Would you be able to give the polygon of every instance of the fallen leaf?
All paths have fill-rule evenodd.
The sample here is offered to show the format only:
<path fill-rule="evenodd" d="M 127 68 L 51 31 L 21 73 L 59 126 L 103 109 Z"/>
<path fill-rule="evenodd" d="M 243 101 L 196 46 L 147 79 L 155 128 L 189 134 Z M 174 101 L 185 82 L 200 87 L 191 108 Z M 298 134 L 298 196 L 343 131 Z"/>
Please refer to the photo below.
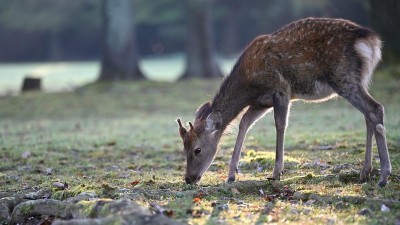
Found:
<path fill-rule="evenodd" d="M 265 201 L 273 201 L 280 195 L 278 194 L 272 194 L 270 195 L 265 195 L 264 198 Z"/>
<path fill-rule="evenodd" d="M 174 214 L 175 213 L 171 210 L 166 210 L 162 213 L 165 215 L 169 217 L 172 217 Z"/>
<path fill-rule="evenodd" d="M 129 184 L 133 187 L 140 183 L 140 181 L 138 180 L 136 180 L 129 183 Z"/>
<path fill-rule="evenodd" d="M 193 199 L 193 203 L 197 203 L 201 201 L 201 198 L 196 197 Z"/>
<path fill-rule="evenodd" d="M 200 199 L 204 196 L 204 192 L 198 192 L 195 197 L 195 198 L 199 198 Z"/>

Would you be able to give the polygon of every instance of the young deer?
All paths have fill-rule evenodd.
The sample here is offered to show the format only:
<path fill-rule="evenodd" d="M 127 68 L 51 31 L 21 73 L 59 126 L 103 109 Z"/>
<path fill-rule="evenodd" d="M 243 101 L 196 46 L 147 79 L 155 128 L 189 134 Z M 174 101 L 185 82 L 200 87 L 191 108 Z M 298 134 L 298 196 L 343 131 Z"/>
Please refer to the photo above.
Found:
<path fill-rule="evenodd" d="M 343 19 L 313 18 L 305 18 L 292 23 L 271 34 L 258 36 L 245 49 L 230 74 L 226 77 L 212 101 L 205 103 L 197 110 L 193 124 L 189 122 L 190 130 L 186 130 L 178 118 L 180 136 L 183 140 L 187 163 L 185 181 L 189 184 L 198 182 L 211 163 L 216 153 L 219 141 L 224 131 L 231 121 L 246 109 L 240 121 L 238 135 L 230 163 L 228 181 L 234 181 L 241 150 L 246 134 L 253 123 L 266 114 L 267 110 L 273 108 L 276 130 L 276 156 L 272 179 L 279 179 L 283 169 L 284 141 L 284 135 L 287 125 L 290 102 L 297 100 L 316 102 L 324 101 L 338 95 L 344 98 L 365 115 L 366 125 L 366 147 L 365 160 L 360 178 L 363 182 L 368 179 L 372 169 L 372 138 L 375 134 L 379 154 L 381 169 L 380 179 L 378 185 L 384 187 L 392 170 L 388 152 L 383 122 L 384 118 L 384 108 L 369 95 L 368 88 L 373 71 L 381 58 L 381 42 L 377 34 L 369 29 Z"/>

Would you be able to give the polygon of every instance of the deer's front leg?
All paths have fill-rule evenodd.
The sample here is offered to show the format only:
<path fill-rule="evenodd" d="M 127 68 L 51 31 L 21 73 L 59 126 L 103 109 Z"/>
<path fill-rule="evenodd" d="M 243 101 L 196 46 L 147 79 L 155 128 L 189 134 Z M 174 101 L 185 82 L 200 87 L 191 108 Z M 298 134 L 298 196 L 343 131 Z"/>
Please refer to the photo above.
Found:
<path fill-rule="evenodd" d="M 290 107 L 290 102 L 289 97 L 286 93 L 280 92 L 276 92 L 273 96 L 274 117 L 275 121 L 276 131 L 276 153 L 275 166 L 273 172 L 272 179 L 279 180 L 282 173 L 284 164 L 283 160 L 284 154 L 284 142 L 285 132 L 287 124 L 289 107 Z"/>
<path fill-rule="evenodd" d="M 238 170 L 238 162 L 240 158 L 240 155 L 244 140 L 249 129 L 252 124 L 265 113 L 268 108 L 260 108 L 250 107 L 243 116 L 240 122 L 238 135 L 232 156 L 230 163 L 228 178 L 228 182 L 233 182 L 235 179 L 235 174 Z"/>

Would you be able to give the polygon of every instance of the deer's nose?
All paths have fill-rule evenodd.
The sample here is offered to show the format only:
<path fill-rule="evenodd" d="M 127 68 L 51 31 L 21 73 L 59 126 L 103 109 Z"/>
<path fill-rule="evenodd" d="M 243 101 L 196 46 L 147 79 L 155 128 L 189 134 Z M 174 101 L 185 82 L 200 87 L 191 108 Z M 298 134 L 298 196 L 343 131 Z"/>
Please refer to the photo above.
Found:
<path fill-rule="evenodd" d="M 199 176 L 192 177 L 192 178 L 188 176 L 185 177 L 185 180 L 186 184 L 192 184 L 196 183 L 201 179 L 201 175 L 197 175 Z"/>

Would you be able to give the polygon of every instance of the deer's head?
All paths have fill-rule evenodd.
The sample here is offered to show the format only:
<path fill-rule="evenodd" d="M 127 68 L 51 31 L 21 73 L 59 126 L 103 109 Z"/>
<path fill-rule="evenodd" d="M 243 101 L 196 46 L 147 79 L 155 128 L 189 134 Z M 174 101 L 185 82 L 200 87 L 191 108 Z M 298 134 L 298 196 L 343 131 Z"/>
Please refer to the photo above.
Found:
<path fill-rule="evenodd" d="M 190 129 L 188 130 L 184 127 L 179 119 L 176 120 L 179 126 L 179 132 L 182 139 L 187 163 L 186 170 L 185 180 L 187 184 L 197 183 L 201 178 L 203 174 L 208 168 L 212 162 L 217 151 L 218 143 L 222 133 L 221 127 L 222 123 L 221 113 L 218 111 L 213 112 L 211 107 L 210 102 L 206 102 L 197 110 L 195 119 L 193 124 L 189 122 Z"/>

